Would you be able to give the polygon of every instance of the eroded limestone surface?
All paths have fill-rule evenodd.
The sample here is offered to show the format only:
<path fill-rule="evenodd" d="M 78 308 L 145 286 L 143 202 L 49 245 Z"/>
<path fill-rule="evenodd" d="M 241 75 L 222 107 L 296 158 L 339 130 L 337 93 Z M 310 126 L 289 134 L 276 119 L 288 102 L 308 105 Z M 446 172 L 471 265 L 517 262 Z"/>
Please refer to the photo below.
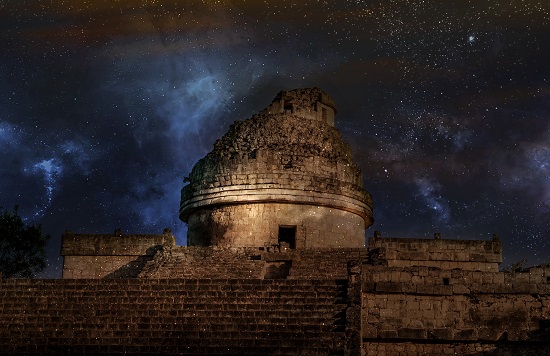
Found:
<path fill-rule="evenodd" d="M 215 143 L 213 151 L 197 163 L 187 179 L 189 184 L 182 189 L 180 218 L 189 224 L 188 245 L 257 246 L 276 243 L 280 226 L 293 226 L 303 234 L 296 236 L 296 248 L 314 247 L 364 247 L 364 229 L 372 224 L 372 202 L 370 194 L 363 188 L 361 172 L 353 161 L 350 148 L 343 140 L 340 133 L 332 126 L 335 112 L 334 103 L 328 95 L 317 88 L 296 90 L 279 93 L 271 105 L 248 120 L 235 122 L 224 136 Z M 246 227 L 228 221 L 241 221 L 230 216 L 235 215 L 241 219 L 243 203 L 254 213 L 248 214 Z M 327 209 L 313 216 L 309 207 L 322 207 Z M 273 204 L 286 204 L 287 207 L 274 211 Z M 337 234 L 343 236 L 337 243 L 329 240 Z M 287 222 L 281 217 L 288 213 L 294 217 Z M 348 226 L 358 226 L 352 231 L 343 231 Z M 317 225 L 311 222 L 313 218 L 321 219 Z M 342 230 L 335 229 L 328 226 L 339 226 Z"/>

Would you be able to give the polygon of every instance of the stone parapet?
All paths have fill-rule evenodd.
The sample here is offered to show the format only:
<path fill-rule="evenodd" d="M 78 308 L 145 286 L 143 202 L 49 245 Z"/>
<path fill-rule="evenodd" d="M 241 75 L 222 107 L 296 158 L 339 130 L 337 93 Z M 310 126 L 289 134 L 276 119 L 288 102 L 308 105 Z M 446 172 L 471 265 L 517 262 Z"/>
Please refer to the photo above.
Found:
<path fill-rule="evenodd" d="M 498 272 L 498 265 L 502 262 L 502 245 L 499 239 L 485 240 L 461 240 L 441 239 L 436 233 L 436 239 L 387 238 L 376 236 L 369 239 L 368 246 L 370 250 L 380 249 L 384 255 L 388 266 L 393 267 L 423 266 L 434 267 L 445 269 L 452 269 L 457 268 L 469 270 L 477 270 Z"/>
<path fill-rule="evenodd" d="M 155 235 L 123 234 L 117 230 L 114 234 L 75 234 L 69 231 L 62 235 L 61 255 L 66 256 L 70 255 L 75 256 L 139 256 L 148 254 L 147 250 L 155 246 L 170 245 L 175 245 L 175 237 L 169 233 Z"/>
<path fill-rule="evenodd" d="M 526 272 L 494 272 L 472 271 L 455 269 L 449 270 L 427 267 L 408 267 L 404 268 L 379 266 L 368 266 L 362 276 L 363 290 L 367 292 L 380 293 L 397 293 L 443 295 L 468 295 L 473 293 L 496 294 L 550 294 L 550 268 L 533 268 Z"/>
<path fill-rule="evenodd" d="M 157 250 L 165 246 L 175 246 L 175 238 L 167 228 L 163 235 L 124 235 L 118 228 L 114 234 L 74 234 L 69 231 L 62 235 L 61 255 L 63 256 L 63 278 L 90 278 L 119 277 L 132 277 L 137 275 L 147 260 L 151 259 Z"/>

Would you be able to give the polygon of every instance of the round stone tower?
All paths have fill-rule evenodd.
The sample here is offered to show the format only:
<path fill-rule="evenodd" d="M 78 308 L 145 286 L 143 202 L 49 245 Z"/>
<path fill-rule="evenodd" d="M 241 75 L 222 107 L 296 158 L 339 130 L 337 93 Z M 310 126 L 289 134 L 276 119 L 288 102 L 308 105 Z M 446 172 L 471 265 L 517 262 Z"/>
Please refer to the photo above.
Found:
<path fill-rule="evenodd" d="M 188 223 L 188 245 L 235 247 L 258 247 L 266 245 L 283 244 L 292 248 L 324 248 L 365 247 L 365 229 L 373 223 L 371 195 L 363 187 L 361 173 L 352 160 L 351 150 L 334 127 L 335 104 L 331 97 L 318 88 L 281 91 L 269 106 L 258 114 L 244 121 L 236 121 L 225 135 L 214 144 L 214 149 L 196 164 L 186 181 L 190 183 L 182 189 L 180 219 Z"/>

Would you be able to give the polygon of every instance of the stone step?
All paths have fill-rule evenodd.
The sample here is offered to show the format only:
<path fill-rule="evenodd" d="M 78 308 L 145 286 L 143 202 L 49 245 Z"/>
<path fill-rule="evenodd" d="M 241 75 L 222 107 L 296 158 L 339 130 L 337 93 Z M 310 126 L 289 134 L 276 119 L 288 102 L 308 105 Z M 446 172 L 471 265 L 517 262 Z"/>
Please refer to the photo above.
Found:
<path fill-rule="evenodd" d="M 159 294 L 166 293 L 194 291 L 201 291 L 205 292 L 212 291 L 216 292 L 221 291 L 232 292 L 259 292 L 268 291 L 301 293 L 324 292 L 337 292 L 345 289 L 345 287 L 329 286 L 318 286 L 286 285 L 281 286 L 273 285 L 235 285 L 210 284 L 206 285 L 190 285 L 172 286 L 169 288 L 162 288 L 162 285 L 143 286 L 139 289 L 133 288 L 129 288 L 126 286 L 106 288 L 103 286 L 93 287 L 95 286 L 69 287 L 63 285 L 59 285 L 54 287 L 47 286 L 33 287 L 14 287 L 10 288 L 0 286 L 0 294 L 21 295 L 32 293 L 36 291 L 45 292 L 80 293 L 85 293 L 89 292 L 111 294 L 111 295 L 122 292 L 142 294 L 145 292 L 158 292 Z"/>
<path fill-rule="evenodd" d="M 143 315 L 154 316 L 183 316 L 191 313 L 216 316 L 229 315 L 238 313 L 245 314 L 265 315 L 274 314 L 286 316 L 301 315 L 312 317 L 318 315 L 324 316 L 334 314 L 346 308 L 347 304 L 298 304 L 294 305 L 282 304 L 247 304 L 243 303 L 237 304 L 214 304 L 201 302 L 201 304 L 166 304 L 144 303 L 139 305 L 128 303 L 105 305 L 89 303 L 79 301 L 74 303 L 36 304 L 18 304 L 11 302 L 0 307 L 0 315 L 15 315 L 22 313 L 29 315 L 40 313 L 46 313 L 51 316 L 53 312 L 58 315 L 72 314 L 76 315 L 89 314 L 94 311 L 93 315 L 102 315 L 110 313 L 112 315 L 123 315 L 127 311 L 132 311 L 135 315 L 137 310 Z"/>
<path fill-rule="evenodd" d="M 284 299 L 300 300 L 305 299 L 318 299 L 322 302 L 327 299 L 336 298 L 344 298 L 348 295 L 345 290 L 301 290 L 293 291 L 290 289 L 255 290 L 251 289 L 247 290 L 205 290 L 201 291 L 193 290 L 161 291 L 157 292 L 149 291 L 127 291 L 123 290 L 113 291 L 95 291 L 91 290 L 87 291 L 58 291 L 52 290 L 39 290 L 40 298 L 48 298 L 52 297 L 61 298 L 86 298 L 86 297 L 115 299 L 126 298 L 145 298 L 149 297 L 156 298 L 171 298 L 174 300 L 180 300 L 198 298 L 205 298 L 212 299 L 223 298 L 228 300 L 249 299 L 257 298 L 262 299 L 271 299 L 271 302 Z M 23 301 L 27 299 L 32 299 L 36 300 L 37 291 L 21 291 L 11 293 L 5 290 L 0 293 L 0 297 L 14 297 L 19 298 Z"/>
<path fill-rule="evenodd" d="M 167 331 L 163 332 L 143 330 L 137 330 L 126 334 L 114 335 L 103 335 L 105 344 L 132 345 L 165 344 L 173 344 L 180 343 L 199 346 L 213 346 L 217 345 L 258 347 L 267 346 L 291 347 L 305 341 L 311 346 L 313 339 L 317 345 L 325 345 L 336 348 L 341 346 L 345 336 L 343 332 L 299 332 L 279 330 L 257 331 L 253 332 L 247 331 L 190 330 Z M 97 334 L 91 335 L 87 332 L 78 331 L 68 335 L 52 337 L 44 337 L 38 334 L 31 337 L 12 337 L 0 336 L 0 342 L 4 345 L 23 345 L 32 343 L 41 344 L 48 343 L 52 345 L 92 345 L 97 344 Z"/>
<path fill-rule="evenodd" d="M 286 304 L 292 303 L 303 304 L 332 304 L 341 302 L 345 302 L 347 295 L 338 293 L 317 293 L 313 292 L 309 293 L 275 292 L 253 293 L 240 292 L 238 293 L 181 293 L 175 296 L 162 294 L 157 296 L 145 294 L 125 295 L 106 294 L 90 292 L 81 294 L 71 294 L 65 293 L 61 295 L 53 293 L 47 293 L 41 292 L 39 297 L 34 296 L 35 293 L 20 294 L 16 296 L 8 294 L 0 295 L 0 304 L 9 303 L 8 298 L 17 298 L 17 304 L 34 303 L 46 303 L 54 300 L 58 303 L 63 301 L 70 302 L 91 302 L 102 303 L 115 302 L 119 303 L 134 302 L 137 297 L 144 303 L 155 300 L 158 303 L 173 303 L 184 304 L 192 302 L 208 301 L 208 303 L 217 304 L 226 303 L 243 303 Z"/>
<path fill-rule="evenodd" d="M 84 320 L 77 322 L 53 322 L 45 320 L 27 320 L 22 323 L 17 321 L 0 323 L 1 327 L 12 329 L 1 335 L 16 337 L 32 330 L 33 337 L 44 338 L 52 338 L 77 334 L 81 336 L 108 337 L 122 337 L 137 332 L 141 335 L 148 337 L 173 332 L 248 332 L 252 333 L 259 332 L 270 332 L 277 331 L 293 333 L 331 333 L 344 331 L 342 325 L 337 321 L 328 322 L 327 319 L 305 322 L 299 318 L 274 320 L 261 323 L 251 318 L 235 318 L 231 320 L 221 320 L 215 321 L 199 318 L 179 321 L 173 324 L 163 323 L 132 322 L 124 319 L 96 320 Z M 64 331 L 61 336 L 59 330 L 76 330 L 74 331 Z"/>
<path fill-rule="evenodd" d="M 134 309 L 132 314 L 127 315 L 123 312 L 115 313 L 110 310 L 68 310 L 42 309 L 31 313 L 20 310 L 0 314 L 2 318 L 0 325 L 5 326 L 18 324 L 22 325 L 54 323 L 88 324 L 94 322 L 100 324 L 111 324 L 115 319 L 127 323 L 174 324 L 197 323 L 210 324 L 233 323 L 237 321 L 252 324 L 279 324 L 283 322 L 289 324 L 295 323 L 307 325 L 321 323 L 330 323 L 342 319 L 344 315 L 344 309 L 336 311 L 305 311 L 292 313 L 277 311 L 210 311 L 188 310 L 174 312 L 169 316 L 154 312 L 159 316 L 151 316 L 145 311 L 136 313 Z"/>
<path fill-rule="evenodd" d="M 264 246 L 262 247 L 230 249 L 206 247 L 185 247 L 179 246 L 157 251 L 150 261 L 146 262 L 138 276 L 148 278 L 202 278 L 206 277 L 219 278 L 256 279 L 277 277 L 269 272 L 269 268 L 282 261 L 288 264 L 289 270 L 282 274 L 289 273 L 288 279 L 319 278 L 347 278 L 347 264 L 349 260 L 358 260 L 367 253 L 365 248 L 333 249 L 303 249 L 287 251 L 282 251 Z M 119 274 L 113 272 L 113 276 L 125 276 L 122 270 Z"/>
<path fill-rule="evenodd" d="M 344 355 L 344 350 L 335 350 L 325 347 L 312 346 L 296 347 L 266 346 L 251 347 L 247 346 L 239 346 L 228 347 L 224 346 L 218 347 L 175 345 L 156 346 L 146 345 L 139 346 L 131 345 L 27 345 L 23 346 L 13 346 L 6 349 L 6 354 L 30 354 L 34 355 L 53 354 L 102 354 L 117 355 L 140 354 L 184 355 L 251 355 L 294 356 L 298 355 L 305 356 L 321 356 L 325 355 L 329 356 Z"/>
<path fill-rule="evenodd" d="M 83 296 L 125 296 L 129 297 L 142 296 L 180 297 L 183 296 L 221 296 L 237 298 L 249 295 L 255 296 L 276 297 L 300 297 L 317 296 L 321 297 L 325 295 L 330 297 L 347 292 L 345 290 L 333 289 L 311 288 L 303 288 L 299 287 L 295 288 L 259 288 L 261 287 L 243 288 L 236 287 L 230 288 L 225 287 L 217 288 L 213 287 L 195 288 L 185 288 L 170 290 L 128 290 L 124 289 L 112 290 L 93 290 L 92 288 L 85 290 L 72 289 L 70 290 L 61 287 L 58 289 L 37 289 L 21 290 L 15 289 L 11 290 L 5 289 L 0 289 L 0 296 L 8 297 L 26 297 L 40 295 Z"/>
<path fill-rule="evenodd" d="M 0 353 L 103 353 L 144 352 L 213 355 L 261 354 L 278 355 L 342 355 L 347 291 L 347 280 L 309 280 L 190 279 L 166 280 L 162 279 L 123 279 L 117 280 L 9 280 L 0 282 L 0 345 L 7 346 Z"/>
<path fill-rule="evenodd" d="M 13 287 L 20 288 L 24 286 L 46 288 L 50 287 L 55 288 L 61 285 L 69 289 L 71 285 L 77 288 L 93 287 L 112 288 L 119 288 L 123 286 L 129 286 L 144 287 L 158 285 L 163 285 L 164 288 L 180 288 L 181 285 L 206 285 L 213 284 L 217 285 L 221 284 L 234 285 L 275 285 L 286 286 L 290 285 L 297 286 L 332 286 L 346 285 L 347 279 L 309 279 L 303 280 L 299 279 L 295 280 L 275 279 L 246 279 L 224 278 L 211 279 L 209 278 L 193 278 L 147 279 L 129 278 L 127 279 L 27 279 L 8 279 L 0 282 L 0 289 Z"/>

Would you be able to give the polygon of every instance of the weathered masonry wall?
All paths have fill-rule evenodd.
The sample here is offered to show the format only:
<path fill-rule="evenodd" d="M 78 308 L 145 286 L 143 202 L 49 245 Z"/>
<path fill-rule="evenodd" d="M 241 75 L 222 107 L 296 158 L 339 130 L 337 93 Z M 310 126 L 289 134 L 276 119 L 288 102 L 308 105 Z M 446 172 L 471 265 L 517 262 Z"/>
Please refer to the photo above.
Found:
<path fill-rule="evenodd" d="M 229 249 L 213 247 L 202 247 L 192 246 L 186 247 L 179 246 L 160 250 L 155 255 L 153 259 L 146 264 L 139 276 L 141 278 L 205 278 L 218 279 L 222 278 L 249 279 L 348 279 L 348 261 L 362 259 L 366 254 L 366 249 L 353 249 L 349 248 L 339 249 L 305 249 L 301 250 L 281 249 L 276 246 L 270 246 L 263 248 L 233 248 Z"/>
<path fill-rule="evenodd" d="M 198 173 L 191 174 L 191 180 L 199 182 L 182 188 L 181 205 L 182 217 L 185 222 L 192 211 L 202 206 L 254 202 L 270 202 L 307 203 L 332 207 L 355 212 L 369 222 L 372 214 L 372 199 L 360 185 L 361 181 L 360 173 L 355 166 L 345 161 L 340 161 L 330 158 L 315 156 L 308 152 L 302 152 L 297 149 L 287 154 L 280 152 L 259 151 L 254 153 L 254 158 L 238 158 L 226 160 L 217 166 L 205 168 Z"/>
<path fill-rule="evenodd" d="M 290 204 L 266 203 L 228 205 L 198 211 L 189 217 L 188 245 L 206 246 L 210 245 L 223 247 L 236 246 L 247 246 L 251 247 L 278 244 L 279 227 L 296 227 L 296 248 L 316 248 L 365 247 L 364 233 L 365 225 L 363 218 L 356 214 L 341 210 L 322 206 Z"/>
<path fill-rule="evenodd" d="M 331 126 L 334 126 L 334 119 L 336 111 L 334 101 L 325 93 L 318 89 L 303 90 L 283 91 L 279 93 L 270 106 L 264 109 L 264 113 L 277 114 L 288 112 L 293 114 L 301 118 L 321 121 Z"/>
<path fill-rule="evenodd" d="M 513 273 L 449 270 L 425 267 L 392 268 L 377 266 L 364 267 L 362 278 L 362 328 L 363 354 L 369 355 L 425 354 L 434 355 L 453 353 L 474 354 L 482 352 L 499 355 L 509 351 L 539 350 L 546 353 L 550 352 L 550 286 L 549 281 L 550 269 L 533 269 L 525 273 Z"/>
<path fill-rule="evenodd" d="M 151 278 L 168 278 L 221 279 L 226 278 L 245 279 L 346 279 L 348 275 L 347 264 L 348 260 L 358 260 L 364 257 L 367 252 L 365 248 L 297 249 L 282 248 L 277 245 L 244 248 L 225 248 L 210 246 L 172 246 L 165 244 L 147 250 L 155 252 L 141 256 L 116 256 L 112 255 L 102 256 L 79 255 L 65 256 L 63 278 L 126 278 L 130 277 Z M 112 261 L 130 261 L 119 265 Z"/>
<path fill-rule="evenodd" d="M 0 354 L 140 354 L 221 355 L 344 355 L 347 347 L 346 336 L 347 280 L 159 279 L 143 279 L 13 280 L 0 281 Z"/>
<path fill-rule="evenodd" d="M 263 223 L 261 214 L 265 213 L 268 220 L 273 220 L 278 209 L 285 220 L 294 220 L 285 224 L 291 227 L 305 226 L 296 242 L 296 248 L 321 247 L 358 247 L 358 240 L 364 248 L 364 229 L 372 224 L 372 198 L 364 188 L 361 172 L 353 161 L 350 147 L 344 141 L 340 133 L 333 126 L 335 109 L 333 100 L 318 88 L 280 92 L 271 105 L 261 112 L 244 121 L 235 121 L 230 127 L 228 132 L 214 144 L 214 149 L 198 162 L 184 181 L 190 183 L 181 190 L 180 219 L 189 225 L 188 244 L 193 245 L 209 245 L 239 247 L 257 246 L 266 243 L 273 243 L 273 225 L 271 221 Z M 315 226 L 310 219 L 314 216 L 309 212 L 311 206 L 322 208 L 326 223 Z M 241 218 L 258 222 L 257 226 L 242 223 Z M 352 234 L 336 241 L 328 235 L 339 236 Z M 362 230 L 358 228 L 358 217 L 363 218 Z M 265 204 L 273 204 L 276 210 L 264 208 Z M 327 233 L 323 235 L 324 228 L 328 227 Z M 308 221 L 299 221 L 300 216 Z M 321 241 L 313 241 L 318 236 Z M 328 218 L 333 211 L 334 217 Z"/>
<path fill-rule="evenodd" d="M 390 267 L 398 267 L 421 266 L 436 267 L 444 269 L 451 269 L 474 270 L 492 272 L 498 272 L 498 267 L 502 260 L 502 244 L 496 236 L 491 240 L 484 241 L 480 240 L 453 240 L 441 239 L 438 233 L 434 239 L 385 238 L 381 237 L 376 232 L 375 237 L 369 239 L 369 250 L 379 249 Z"/>
<path fill-rule="evenodd" d="M 102 278 L 111 275 L 115 278 L 117 272 L 121 276 L 127 276 L 137 275 L 143 266 L 154 254 L 156 250 L 162 246 L 175 246 L 175 238 L 167 228 L 163 235 L 124 235 L 117 229 L 113 235 L 101 234 L 74 234 L 68 230 L 62 237 L 61 254 L 63 258 L 63 278 Z"/>

